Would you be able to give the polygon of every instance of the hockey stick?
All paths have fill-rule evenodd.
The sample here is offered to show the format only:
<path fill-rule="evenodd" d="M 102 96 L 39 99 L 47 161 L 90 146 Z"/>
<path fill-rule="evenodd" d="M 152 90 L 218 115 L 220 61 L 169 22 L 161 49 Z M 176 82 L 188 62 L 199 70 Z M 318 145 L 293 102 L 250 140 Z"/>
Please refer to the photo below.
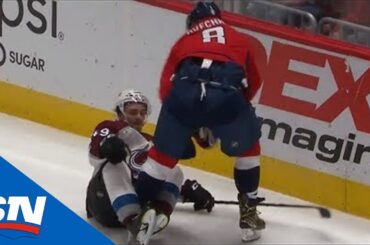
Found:
<path fill-rule="evenodd" d="M 279 207 L 301 208 L 307 208 L 316 209 L 319 211 L 322 218 L 330 218 L 331 216 L 329 209 L 322 207 L 311 205 L 305 205 L 293 204 L 275 203 L 265 203 L 263 202 L 256 205 L 260 206 Z M 235 201 L 216 200 L 215 200 L 214 204 L 225 204 L 238 205 L 240 204 L 236 201 Z"/>

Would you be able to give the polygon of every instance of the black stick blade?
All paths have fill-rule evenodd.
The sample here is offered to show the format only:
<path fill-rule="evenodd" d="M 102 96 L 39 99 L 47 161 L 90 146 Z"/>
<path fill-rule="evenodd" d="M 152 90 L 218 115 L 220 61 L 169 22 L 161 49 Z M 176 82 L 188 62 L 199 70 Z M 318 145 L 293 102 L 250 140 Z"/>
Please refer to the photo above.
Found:
<path fill-rule="evenodd" d="M 325 208 L 320 207 L 318 208 L 320 213 L 321 217 L 326 218 L 330 218 L 331 216 L 331 214 L 329 210 Z"/>

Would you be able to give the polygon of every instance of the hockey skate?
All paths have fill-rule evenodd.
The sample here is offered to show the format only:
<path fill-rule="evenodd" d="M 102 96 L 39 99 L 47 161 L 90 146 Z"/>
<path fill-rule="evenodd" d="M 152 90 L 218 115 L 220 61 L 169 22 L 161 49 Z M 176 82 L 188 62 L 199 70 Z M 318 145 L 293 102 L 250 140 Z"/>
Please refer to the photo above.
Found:
<path fill-rule="evenodd" d="M 261 235 L 260 231 L 265 228 L 265 221 L 261 219 L 258 215 L 258 210 L 257 212 L 256 205 L 265 199 L 259 198 L 255 200 L 249 200 L 246 194 L 238 194 L 239 207 L 240 215 L 240 220 L 239 225 L 241 229 L 242 233 L 242 242 L 248 242 L 259 239 Z"/>
<path fill-rule="evenodd" d="M 163 213 L 158 213 L 156 217 L 156 223 L 153 234 L 154 235 L 160 232 L 165 228 L 166 228 L 168 224 L 170 219 L 167 215 Z"/>
<path fill-rule="evenodd" d="M 129 239 L 130 241 L 132 236 L 133 237 L 138 241 L 139 241 L 140 245 L 147 245 L 153 233 L 156 226 L 156 211 L 153 209 L 146 209 L 141 212 L 142 213 L 135 217 L 127 226 L 130 235 Z"/>

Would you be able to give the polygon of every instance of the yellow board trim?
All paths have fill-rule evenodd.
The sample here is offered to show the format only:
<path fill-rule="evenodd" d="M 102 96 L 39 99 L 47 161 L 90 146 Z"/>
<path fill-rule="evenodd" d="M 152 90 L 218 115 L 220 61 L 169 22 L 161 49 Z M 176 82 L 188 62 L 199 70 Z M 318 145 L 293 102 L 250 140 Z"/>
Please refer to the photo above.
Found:
<path fill-rule="evenodd" d="M 269 157 L 262 156 L 261 161 L 261 186 L 265 188 L 293 196 L 316 203 L 364 217 L 370 218 L 370 186 L 351 181 L 323 173 Z M 0 111 L 6 113 L 47 125 L 83 136 L 90 136 L 95 126 L 101 121 L 115 117 L 112 113 L 79 103 L 60 98 L 40 92 L 3 82 L 0 81 Z M 225 156 L 218 149 L 204 150 L 197 146 L 197 157 L 191 160 L 183 161 L 182 164 L 224 176 L 232 178 L 234 159 Z M 153 133 L 155 125 L 149 123 L 143 130 L 149 133 Z"/>
<path fill-rule="evenodd" d="M 90 136 L 95 126 L 104 119 L 111 118 L 114 114 L 79 103 L 59 98 L 55 96 L 14 85 L 0 81 L 0 111 L 9 114 L 54 127 L 66 131 L 85 136 Z"/>

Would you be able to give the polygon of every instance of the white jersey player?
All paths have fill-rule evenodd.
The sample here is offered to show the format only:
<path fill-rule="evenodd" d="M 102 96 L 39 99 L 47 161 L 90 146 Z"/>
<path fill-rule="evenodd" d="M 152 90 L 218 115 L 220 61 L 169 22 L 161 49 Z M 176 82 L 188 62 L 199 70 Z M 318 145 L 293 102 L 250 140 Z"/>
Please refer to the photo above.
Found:
<path fill-rule="evenodd" d="M 211 194 L 195 181 L 186 180 L 183 185 L 184 178 L 181 169 L 177 166 L 172 169 L 155 201 L 148 206 L 144 206 L 135 190 L 135 182 L 150 149 L 152 136 L 141 131 L 151 110 L 150 102 L 141 92 L 130 89 L 121 92 L 115 104 L 116 120 L 105 120 L 97 125 L 91 138 L 89 149 L 89 162 L 95 168 L 87 190 L 86 209 L 89 218 L 94 217 L 100 224 L 110 227 L 125 227 L 144 245 L 151 235 L 159 232 L 167 226 L 171 214 L 180 196 L 185 201 L 193 202 L 195 210 L 207 209 L 210 213 L 214 205 L 214 200 Z M 188 154 L 193 155 L 194 147 L 190 141 L 189 151 L 183 154 L 185 159 Z"/>

